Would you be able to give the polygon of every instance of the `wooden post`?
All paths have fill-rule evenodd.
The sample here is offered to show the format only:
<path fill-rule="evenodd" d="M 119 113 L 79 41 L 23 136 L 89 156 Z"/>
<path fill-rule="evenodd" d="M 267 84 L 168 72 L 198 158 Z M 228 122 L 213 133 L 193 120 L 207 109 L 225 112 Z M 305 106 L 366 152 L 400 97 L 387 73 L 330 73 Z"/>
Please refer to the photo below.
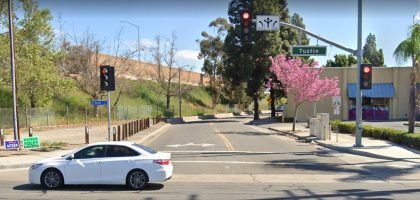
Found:
<path fill-rule="evenodd" d="M 114 141 L 118 140 L 116 138 L 116 127 L 113 127 L 113 141 Z"/>
<path fill-rule="evenodd" d="M 0 146 L 3 146 L 4 142 L 4 138 L 3 134 L 4 136 L 3 130 L 4 129 L 0 128 L 0 144 L 1 142 Z"/>
<path fill-rule="evenodd" d="M 88 144 L 89 144 L 89 127 L 87 126 L 85 126 L 85 143 Z"/>
<path fill-rule="evenodd" d="M 118 125 L 117 130 L 117 141 L 121 141 L 121 129 L 120 125 Z"/>

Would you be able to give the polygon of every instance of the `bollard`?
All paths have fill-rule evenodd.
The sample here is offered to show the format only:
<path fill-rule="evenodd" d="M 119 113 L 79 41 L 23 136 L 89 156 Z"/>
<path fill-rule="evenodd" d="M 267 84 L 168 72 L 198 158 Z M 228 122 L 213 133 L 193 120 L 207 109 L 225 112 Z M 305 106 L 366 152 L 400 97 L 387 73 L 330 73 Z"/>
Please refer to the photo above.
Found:
<path fill-rule="evenodd" d="M 140 122 L 140 130 L 143 131 L 144 130 L 143 123 L 143 119 L 141 119 Z"/>
<path fill-rule="evenodd" d="M 129 122 L 129 135 L 131 138 L 132 134 L 132 122 Z"/>
<path fill-rule="evenodd" d="M 29 137 L 32 137 L 33 135 L 33 128 L 31 127 L 29 127 Z"/>
<path fill-rule="evenodd" d="M 85 126 L 85 143 L 88 144 L 89 144 L 89 127 L 87 126 Z"/>
<path fill-rule="evenodd" d="M 147 128 L 150 128 L 150 118 L 147 118 Z"/>
<path fill-rule="evenodd" d="M 1 142 L 0 146 L 3 146 L 4 142 L 4 135 L 3 137 L 4 133 L 3 135 L 3 130 L 4 129 L 0 128 L 0 144 Z"/>
<path fill-rule="evenodd" d="M 122 125 L 122 130 L 123 138 L 126 139 L 126 134 L 125 136 L 126 131 L 125 124 Z"/>
<path fill-rule="evenodd" d="M 116 141 L 116 127 L 113 127 L 113 141 Z"/>
<path fill-rule="evenodd" d="M 118 126 L 117 131 L 117 140 L 120 141 L 121 141 L 121 131 L 120 126 Z"/>
<path fill-rule="evenodd" d="M 126 139 L 125 138 L 124 131 L 124 125 L 125 124 L 121 125 L 121 132 L 122 140 Z"/>

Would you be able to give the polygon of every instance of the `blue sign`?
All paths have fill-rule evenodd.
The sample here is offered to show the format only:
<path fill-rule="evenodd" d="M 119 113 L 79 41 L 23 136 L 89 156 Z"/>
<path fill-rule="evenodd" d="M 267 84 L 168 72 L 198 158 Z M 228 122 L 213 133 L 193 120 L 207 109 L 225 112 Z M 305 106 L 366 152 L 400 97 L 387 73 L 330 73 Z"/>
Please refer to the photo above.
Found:
<path fill-rule="evenodd" d="M 19 141 L 20 140 L 13 140 L 7 141 L 8 140 L 4 141 L 4 145 L 6 150 L 10 150 L 19 149 L 20 146 Z"/>
<path fill-rule="evenodd" d="M 98 106 L 107 105 L 107 101 L 105 100 L 92 100 L 91 103 L 92 106 Z"/>

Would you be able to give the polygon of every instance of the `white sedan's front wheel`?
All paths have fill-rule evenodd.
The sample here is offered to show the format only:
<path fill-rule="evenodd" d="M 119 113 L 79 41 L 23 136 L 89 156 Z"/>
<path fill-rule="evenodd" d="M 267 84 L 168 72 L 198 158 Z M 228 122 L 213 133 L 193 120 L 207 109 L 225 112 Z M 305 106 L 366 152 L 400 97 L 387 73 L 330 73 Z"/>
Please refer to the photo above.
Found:
<path fill-rule="evenodd" d="M 127 175 L 126 182 L 127 186 L 131 189 L 136 190 L 141 190 L 145 188 L 148 184 L 148 177 L 146 173 L 142 170 L 133 170 Z"/>
<path fill-rule="evenodd" d="M 55 169 L 48 169 L 44 171 L 41 176 L 41 185 L 44 187 L 48 189 L 56 189 L 62 187 L 64 184 L 64 180 L 63 176 L 59 170 Z"/>

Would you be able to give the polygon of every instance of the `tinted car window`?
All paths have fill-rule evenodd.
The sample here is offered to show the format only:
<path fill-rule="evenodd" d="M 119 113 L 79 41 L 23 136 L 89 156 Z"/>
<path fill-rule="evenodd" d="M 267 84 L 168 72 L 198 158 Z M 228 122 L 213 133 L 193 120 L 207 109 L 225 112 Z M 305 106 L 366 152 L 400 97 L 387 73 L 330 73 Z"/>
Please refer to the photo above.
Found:
<path fill-rule="evenodd" d="M 97 158 L 104 157 L 105 155 L 105 147 L 104 145 L 100 145 L 98 146 L 94 146 L 85 148 L 80 151 L 76 152 L 74 156 L 75 159 L 80 159 Z"/>
<path fill-rule="evenodd" d="M 124 146 L 112 145 L 108 145 L 107 148 L 106 157 L 123 157 L 136 156 L 140 155 L 139 153 L 132 149 Z"/>
<path fill-rule="evenodd" d="M 133 146 L 137 147 L 151 154 L 153 154 L 158 153 L 156 151 L 152 149 L 142 145 L 137 144 L 133 144 Z"/>

